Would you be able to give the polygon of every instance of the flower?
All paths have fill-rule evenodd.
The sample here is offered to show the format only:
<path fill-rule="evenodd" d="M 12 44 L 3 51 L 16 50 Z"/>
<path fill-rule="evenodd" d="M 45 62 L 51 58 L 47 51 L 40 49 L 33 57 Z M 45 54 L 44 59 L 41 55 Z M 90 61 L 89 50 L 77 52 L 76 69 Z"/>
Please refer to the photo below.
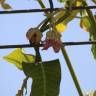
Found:
<path fill-rule="evenodd" d="M 59 51 L 61 48 L 63 44 L 62 43 L 60 40 L 54 40 L 53 47 L 53 48 L 56 53 L 59 52 Z"/>
<path fill-rule="evenodd" d="M 47 50 L 48 48 L 52 46 L 54 41 L 51 39 L 47 39 L 41 43 L 44 43 L 43 50 Z"/>
<path fill-rule="evenodd" d="M 43 41 L 44 43 L 43 50 L 47 50 L 49 47 L 53 47 L 54 52 L 57 52 L 55 53 L 59 52 L 59 51 L 62 46 L 62 42 L 60 40 L 50 39 L 45 39 L 47 40 Z"/>
<path fill-rule="evenodd" d="M 67 28 L 67 26 L 65 24 L 61 23 L 60 23 L 56 25 L 57 32 L 61 33 L 65 31 Z"/>
<path fill-rule="evenodd" d="M 76 2 L 76 5 L 77 7 L 82 6 L 82 2 L 83 1 L 79 0 Z"/>

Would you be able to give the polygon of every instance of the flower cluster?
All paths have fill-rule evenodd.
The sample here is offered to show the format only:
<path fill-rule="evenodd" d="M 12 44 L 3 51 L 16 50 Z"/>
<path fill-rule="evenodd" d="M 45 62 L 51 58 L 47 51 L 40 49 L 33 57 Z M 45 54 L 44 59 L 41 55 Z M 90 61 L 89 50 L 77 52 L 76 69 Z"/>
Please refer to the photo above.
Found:
<path fill-rule="evenodd" d="M 59 33 L 52 31 L 48 31 L 46 34 L 46 38 L 43 42 L 44 46 L 43 45 L 43 50 L 47 50 L 49 47 L 53 47 L 54 52 L 57 52 L 55 53 L 59 52 L 60 48 L 62 47 L 62 43 L 60 39 L 61 35 Z"/>
<path fill-rule="evenodd" d="M 62 46 L 62 42 L 60 40 L 50 39 L 45 39 L 44 43 L 43 50 L 47 50 L 49 47 L 53 47 L 53 48 L 56 53 L 59 52 L 59 51 Z"/>
<path fill-rule="evenodd" d="M 46 37 L 44 41 L 42 41 L 43 45 L 43 49 L 41 50 L 46 50 L 51 47 L 53 48 L 54 52 L 57 52 L 55 53 L 59 52 L 60 48 L 62 47 L 62 43 L 60 39 L 61 37 L 61 36 L 60 32 L 57 31 L 59 30 L 60 31 L 62 29 L 61 27 L 63 26 L 63 30 L 65 27 L 61 24 L 60 23 L 57 27 L 56 25 L 56 30 L 51 30 L 46 33 Z M 36 45 L 37 43 L 37 45 L 40 44 L 42 36 L 42 32 L 39 32 L 41 31 L 37 28 L 31 28 L 27 31 L 26 36 L 27 38 L 30 42 L 31 43 Z"/>

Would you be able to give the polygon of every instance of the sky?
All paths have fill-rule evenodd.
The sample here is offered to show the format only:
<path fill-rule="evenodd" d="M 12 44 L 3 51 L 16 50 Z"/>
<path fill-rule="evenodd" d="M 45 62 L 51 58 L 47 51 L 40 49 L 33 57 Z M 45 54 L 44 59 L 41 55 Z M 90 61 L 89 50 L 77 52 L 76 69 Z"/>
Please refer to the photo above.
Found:
<path fill-rule="evenodd" d="M 27 43 L 28 45 L 28 42 L 26 38 L 26 33 L 28 29 L 32 27 L 36 27 L 43 19 L 44 18 L 44 14 L 42 13 L 29 13 L 25 14 L 16 14 L 4 15 L 0 15 L 0 45 L 5 45 L 10 44 L 8 45 L 15 44 L 23 44 Z M 91 51 L 91 46 L 89 45 L 81 45 L 79 46 L 72 46 L 66 47 L 66 49 L 70 58 L 73 67 L 75 71 L 81 87 L 84 93 L 92 90 L 96 90 L 96 74 L 95 76 L 96 70 L 96 62 L 93 57 Z M 15 66 L 9 63 L 2 59 L 2 57 L 8 54 L 13 50 L 15 49 L 0 49 L 0 96 L 15 96 L 15 95 L 20 87 L 25 77 L 24 73 L 16 68 Z M 58 53 L 54 53 L 52 48 L 50 48 L 46 51 L 41 51 L 40 50 L 43 61 L 53 60 L 59 58 L 61 64 L 62 74 L 61 73 L 62 77 L 60 88 L 60 95 L 58 96 L 79 96 L 75 87 L 72 79 L 69 72 L 68 68 L 64 59 L 62 55 L 61 51 Z M 67 29 L 63 34 L 62 32 L 62 41 L 87 41 L 89 38 L 89 36 L 87 32 L 85 32 L 80 28 L 79 23 L 79 19 L 76 19 L 74 20 L 68 24 Z M 37 0 L 7 0 L 7 2 L 11 5 L 13 9 L 25 9 L 36 8 L 40 8 L 40 7 L 36 1 Z M 33 48 L 25 48 L 26 53 L 30 53 L 35 54 Z M 64 4 L 57 3 L 55 0 L 55 7 L 62 7 L 63 5 Z M 29 84 L 30 86 L 31 79 L 29 80 Z M 43 1 L 47 4 L 48 5 L 46 1 L 46 0 Z M 0 8 L 1 11 L 4 9 Z"/>

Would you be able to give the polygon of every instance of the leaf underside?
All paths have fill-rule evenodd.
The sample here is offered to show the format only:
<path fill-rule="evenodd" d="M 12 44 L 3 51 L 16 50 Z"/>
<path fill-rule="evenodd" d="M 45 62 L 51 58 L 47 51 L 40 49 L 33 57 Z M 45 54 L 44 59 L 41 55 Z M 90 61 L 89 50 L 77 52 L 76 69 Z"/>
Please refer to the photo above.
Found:
<path fill-rule="evenodd" d="M 33 79 L 32 86 L 32 96 L 59 96 L 60 83 L 61 79 L 61 70 L 59 60 L 55 60 L 53 61 L 49 61 L 40 63 L 37 65 L 36 65 L 33 63 L 28 63 L 30 64 L 26 63 L 21 64 L 23 65 L 23 69 L 25 74 Z"/>
<path fill-rule="evenodd" d="M 16 49 L 6 56 L 3 57 L 4 59 L 10 63 L 14 64 L 18 69 L 22 70 L 22 62 L 30 62 L 28 63 L 33 62 L 31 63 L 35 62 L 35 56 L 33 55 L 23 53 L 22 49 L 20 48 L 18 48 Z"/>

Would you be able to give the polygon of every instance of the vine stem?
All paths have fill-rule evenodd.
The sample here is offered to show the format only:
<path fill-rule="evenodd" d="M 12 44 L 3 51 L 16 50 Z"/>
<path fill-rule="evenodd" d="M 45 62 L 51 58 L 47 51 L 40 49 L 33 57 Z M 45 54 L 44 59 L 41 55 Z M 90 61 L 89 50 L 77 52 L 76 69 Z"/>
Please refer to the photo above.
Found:
<path fill-rule="evenodd" d="M 41 0 L 37 0 L 37 1 L 40 5 L 42 8 L 46 8 L 42 1 Z"/>
<path fill-rule="evenodd" d="M 68 68 L 69 70 L 75 85 L 75 86 L 77 89 L 79 96 L 83 96 L 83 93 L 80 87 L 80 85 L 76 76 L 75 72 L 73 68 L 70 60 L 65 48 L 63 47 L 62 46 L 61 50 L 65 60 Z"/>
<path fill-rule="evenodd" d="M 16 96 L 23 96 L 24 90 L 27 86 L 27 82 L 29 78 L 30 77 L 26 77 L 23 81 L 23 82 L 22 86 L 20 90 L 18 90 L 18 94 L 17 92 Z M 27 90 L 26 88 L 26 92 L 27 94 Z"/>
<path fill-rule="evenodd" d="M 34 49 L 36 54 L 35 61 L 36 66 L 38 63 L 42 61 L 41 54 L 40 56 L 40 52 L 39 48 L 40 50 L 39 46 L 34 45 Z M 32 94 L 32 83 L 31 85 L 31 89 L 30 96 L 34 96 Z"/>

